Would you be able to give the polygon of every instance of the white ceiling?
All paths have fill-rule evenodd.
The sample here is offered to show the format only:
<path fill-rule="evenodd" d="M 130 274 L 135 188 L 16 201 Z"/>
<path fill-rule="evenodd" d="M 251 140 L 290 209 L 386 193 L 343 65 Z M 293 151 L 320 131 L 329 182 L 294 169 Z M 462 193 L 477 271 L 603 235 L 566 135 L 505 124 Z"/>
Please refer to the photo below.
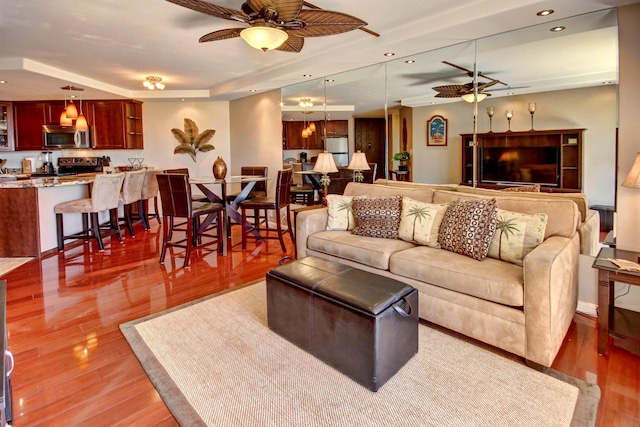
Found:
<path fill-rule="evenodd" d="M 387 61 L 382 53 L 392 51 L 399 58 L 467 41 L 589 12 L 634 3 L 638 0 L 455 0 L 405 0 L 391 1 L 369 0 L 315 0 L 311 2 L 324 9 L 348 13 L 367 21 L 370 29 L 381 34 L 379 39 L 359 30 L 338 35 L 306 39 L 302 53 L 256 51 L 239 38 L 200 44 L 197 38 L 209 32 L 243 25 L 198 13 L 163 0 L 54 0 L 0 0 L 0 79 L 8 82 L 0 85 L 0 101 L 63 99 L 61 87 L 70 84 L 85 88 L 83 99 L 129 98 L 144 99 L 182 99 L 231 100 L 274 89 L 305 81 L 304 73 L 320 77 Z M 479 42 L 478 53 L 493 78 L 524 86 L 532 86 L 544 81 L 559 89 L 562 84 L 542 61 L 509 61 L 509 67 L 501 66 L 507 47 L 502 50 L 493 45 L 483 54 Z M 612 72 L 604 69 L 593 72 L 593 65 L 603 65 L 597 54 L 601 40 L 618 37 L 614 28 L 604 27 L 578 43 L 592 46 L 591 54 L 577 54 L 572 62 L 576 68 L 567 74 L 579 75 L 588 66 L 590 75 Z M 441 62 L 447 57 L 423 55 L 422 59 L 430 61 L 431 69 L 422 68 L 402 74 L 419 87 L 421 78 L 432 87 L 434 74 L 453 71 Z M 529 43 L 524 32 L 517 51 L 509 49 L 509 56 L 529 57 L 540 46 L 548 52 L 547 65 L 555 63 L 555 40 L 550 38 L 536 47 Z M 167 89 L 152 92 L 142 88 L 142 82 L 147 75 L 161 75 Z M 394 94 L 395 99 L 406 99 L 405 103 L 422 102 L 423 91 L 410 86 L 412 92 Z M 469 56 L 465 44 L 464 52 L 456 52 L 453 63 L 472 68 L 473 55 Z M 239 9 L 243 0 L 218 0 L 209 2 L 225 7 Z M 544 18 L 536 16 L 537 11 L 548 8 L 556 9 L 554 14 Z M 513 42 L 515 34 L 493 38 L 492 42 Z M 567 31 L 566 41 L 573 34 Z"/>

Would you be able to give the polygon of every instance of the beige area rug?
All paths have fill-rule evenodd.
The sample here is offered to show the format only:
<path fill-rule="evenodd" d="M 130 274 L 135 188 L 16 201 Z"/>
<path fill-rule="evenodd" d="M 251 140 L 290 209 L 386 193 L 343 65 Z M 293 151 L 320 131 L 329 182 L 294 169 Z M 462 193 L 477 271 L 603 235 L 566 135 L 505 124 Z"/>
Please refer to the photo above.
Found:
<path fill-rule="evenodd" d="M 35 258 L 29 257 L 22 258 L 0 258 L 0 277 L 4 276 L 11 271 L 34 259 Z"/>
<path fill-rule="evenodd" d="M 419 352 L 375 394 L 269 330 L 266 318 L 266 290 L 263 282 L 208 298 L 149 317 L 121 325 L 122 330 L 145 370 L 176 419 L 184 426 L 461 426 L 546 426 L 593 425 L 600 393 L 599 388 L 553 371 L 557 375 L 580 386 L 580 388 L 529 368 L 514 361 L 424 325 L 419 326 Z"/>

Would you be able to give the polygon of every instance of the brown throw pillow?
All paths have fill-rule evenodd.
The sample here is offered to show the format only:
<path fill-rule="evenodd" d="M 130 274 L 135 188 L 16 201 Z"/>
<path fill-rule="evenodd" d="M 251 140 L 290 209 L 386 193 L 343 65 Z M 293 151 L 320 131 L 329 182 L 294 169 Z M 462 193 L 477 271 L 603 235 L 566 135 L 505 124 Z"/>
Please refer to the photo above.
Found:
<path fill-rule="evenodd" d="M 534 185 L 533 185 L 509 187 L 501 189 L 501 191 L 512 192 L 540 192 L 541 187 L 538 183 Z"/>
<path fill-rule="evenodd" d="M 400 219 L 402 196 L 393 196 L 389 197 L 354 197 L 352 201 L 352 207 L 355 219 L 356 226 L 352 232 L 355 235 L 380 238 L 397 239 Z"/>
<path fill-rule="evenodd" d="M 462 200 L 458 199 L 449 205 L 442 221 L 438 237 L 438 241 L 442 249 L 468 256 L 477 260 L 481 260 L 487 255 L 491 242 L 496 230 L 497 204 L 496 199 L 472 200 Z"/>

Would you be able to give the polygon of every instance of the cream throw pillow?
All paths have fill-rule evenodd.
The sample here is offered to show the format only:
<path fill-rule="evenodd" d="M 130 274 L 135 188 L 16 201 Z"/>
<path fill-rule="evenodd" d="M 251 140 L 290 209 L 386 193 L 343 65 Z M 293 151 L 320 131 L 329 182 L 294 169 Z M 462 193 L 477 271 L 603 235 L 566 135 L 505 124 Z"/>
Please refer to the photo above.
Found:
<path fill-rule="evenodd" d="M 355 218 L 353 212 L 352 202 L 353 196 L 347 196 L 331 194 L 326 195 L 328 211 L 328 220 L 326 230 L 329 231 L 349 231 L 355 229 Z"/>
<path fill-rule="evenodd" d="M 438 241 L 438 235 L 441 223 L 448 206 L 447 204 L 437 204 L 422 202 L 403 196 L 401 218 L 399 229 L 399 237 L 403 240 L 413 242 L 435 248 L 440 248 Z"/>
<path fill-rule="evenodd" d="M 545 231 L 548 217 L 544 212 L 532 215 L 498 209 L 496 225 L 496 231 L 489 248 L 488 256 L 522 266 L 524 257 L 544 240 Z"/>

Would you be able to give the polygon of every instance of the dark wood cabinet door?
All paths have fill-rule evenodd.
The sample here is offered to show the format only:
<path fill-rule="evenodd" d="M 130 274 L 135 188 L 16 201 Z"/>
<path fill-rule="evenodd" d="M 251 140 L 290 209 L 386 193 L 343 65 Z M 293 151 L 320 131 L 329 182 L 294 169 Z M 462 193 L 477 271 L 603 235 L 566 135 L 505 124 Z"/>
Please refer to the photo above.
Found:
<path fill-rule="evenodd" d="M 286 149 L 302 149 L 306 148 L 305 141 L 302 137 L 302 131 L 304 127 L 303 122 L 299 121 L 290 121 L 285 123 L 284 127 L 286 128 L 285 137 L 286 135 Z"/>
<path fill-rule="evenodd" d="M 125 133 L 125 102 L 117 100 L 115 101 L 91 101 L 91 110 L 94 122 L 92 130 L 92 144 L 94 148 L 101 149 L 123 149 L 127 148 L 127 139 Z"/>
<path fill-rule="evenodd" d="M 327 136 L 348 136 L 348 120 L 330 120 L 326 122 L 326 132 Z"/>
<path fill-rule="evenodd" d="M 42 150 L 43 145 L 42 134 L 42 127 L 45 123 L 46 119 L 45 102 L 17 102 L 13 104 L 14 120 L 15 125 L 14 129 L 15 145 L 15 150 Z"/>

